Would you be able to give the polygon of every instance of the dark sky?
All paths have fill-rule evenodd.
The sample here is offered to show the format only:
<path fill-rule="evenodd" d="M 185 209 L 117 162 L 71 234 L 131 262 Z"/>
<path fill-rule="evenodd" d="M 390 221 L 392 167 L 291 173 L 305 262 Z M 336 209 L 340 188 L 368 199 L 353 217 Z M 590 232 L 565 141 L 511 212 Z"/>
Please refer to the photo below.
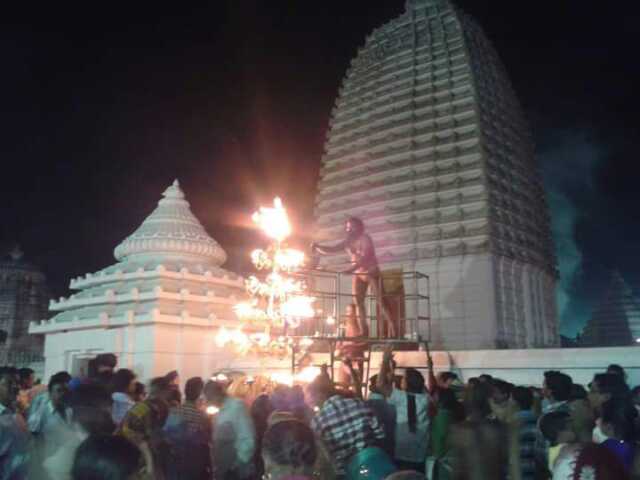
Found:
<path fill-rule="evenodd" d="M 0 39 L 1 76 L 0 141 L 2 168 L 0 244 L 20 243 L 28 258 L 44 269 L 57 296 L 65 293 L 69 278 L 113 264 L 112 249 L 139 225 L 174 178 L 179 178 L 197 216 L 231 256 L 228 268 L 242 268 L 248 247 L 261 240 L 240 225 L 255 206 L 281 194 L 301 230 L 310 222 L 316 181 L 330 110 L 348 63 L 370 31 L 403 11 L 404 0 L 382 1 L 220 0 L 209 2 L 176 2 L 161 8 L 161 2 L 95 3 L 43 7 L 27 4 L 23 11 L 4 10 Z M 479 20 L 504 61 L 530 121 L 537 144 L 538 158 L 551 204 L 561 275 L 560 302 L 563 332 L 572 335 L 587 318 L 614 268 L 620 270 L 630 284 L 640 284 L 638 187 L 640 132 L 638 118 L 640 2 L 461 0 L 456 2 Z"/>

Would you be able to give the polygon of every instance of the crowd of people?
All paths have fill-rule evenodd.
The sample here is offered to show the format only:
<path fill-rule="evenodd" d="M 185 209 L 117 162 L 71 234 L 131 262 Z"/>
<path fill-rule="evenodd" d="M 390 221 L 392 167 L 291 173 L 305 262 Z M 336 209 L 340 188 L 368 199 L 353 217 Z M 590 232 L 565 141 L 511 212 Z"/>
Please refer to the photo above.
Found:
<path fill-rule="evenodd" d="M 194 376 L 183 383 L 177 371 L 151 380 L 145 387 L 133 371 L 117 367 L 116 357 L 107 353 L 97 357 L 88 376 L 75 379 L 65 371 L 54 374 L 45 385 L 35 384 L 33 370 L 0 366 L 0 480 L 40 479 L 45 480 L 205 479 L 236 480 L 268 479 L 277 480 L 334 479 L 541 480 L 640 479 L 639 429 L 640 387 L 629 388 L 623 369 L 615 364 L 595 375 L 587 390 L 560 371 L 545 371 L 542 387 L 518 386 L 486 374 L 463 382 L 452 371 L 435 374 L 429 358 L 425 376 L 417 369 L 396 367 L 391 350 L 384 352 L 381 368 L 364 389 L 359 373 L 352 368 L 349 384 L 335 385 L 325 367 L 315 380 L 304 386 L 261 384 L 260 388 L 239 389 L 237 382 L 254 384 L 254 377 L 202 379 Z"/>

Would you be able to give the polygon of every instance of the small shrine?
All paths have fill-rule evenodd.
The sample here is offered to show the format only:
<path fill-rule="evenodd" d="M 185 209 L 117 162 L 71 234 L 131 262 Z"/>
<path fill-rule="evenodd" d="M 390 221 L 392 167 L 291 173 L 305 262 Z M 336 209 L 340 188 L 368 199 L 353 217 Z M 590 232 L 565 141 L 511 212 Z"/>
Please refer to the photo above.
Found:
<path fill-rule="evenodd" d="M 51 301 L 49 308 L 54 315 L 48 320 L 30 323 L 29 334 L 45 334 L 45 378 L 58 371 L 66 370 L 75 375 L 87 374 L 88 361 L 99 353 L 110 352 L 117 355 L 119 367 L 132 369 L 143 379 L 175 370 L 179 371 L 182 378 L 193 376 L 209 377 L 214 370 L 228 366 L 229 352 L 216 346 L 215 337 L 221 327 L 233 328 L 239 323 L 232 307 L 246 298 L 244 281 L 240 276 L 221 267 L 228 257 L 222 247 L 209 235 L 192 212 L 177 179 L 165 191 L 156 208 L 133 233 L 115 248 L 114 255 L 117 263 L 101 270 L 70 281 L 70 289 L 77 291 L 69 297 Z"/>

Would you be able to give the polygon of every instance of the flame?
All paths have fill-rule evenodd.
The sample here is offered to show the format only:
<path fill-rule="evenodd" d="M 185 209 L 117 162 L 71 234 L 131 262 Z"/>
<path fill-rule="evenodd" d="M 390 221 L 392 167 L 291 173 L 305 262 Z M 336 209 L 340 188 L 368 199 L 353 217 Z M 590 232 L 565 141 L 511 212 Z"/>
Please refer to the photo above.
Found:
<path fill-rule="evenodd" d="M 320 368 L 316 367 L 306 367 L 299 372 L 293 375 L 288 372 L 272 372 L 269 376 L 272 382 L 279 384 L 290 386 L 301 383 L 311 383 L 321 372 Z"/>
<path fill-rule="evenodd" d="M 279 197 L 274 198 L 274 207 L 260 207 L 259 211 L 253 214 L 252 219 L 263 231 L 268 237 L 280 242 L 284 241 L 291 233 L 291 226 L 285 210 Z"/>
<path fill-rule="evenodd" d="M 290 317 L 298 319 L 301 318 L 309 318 L 313 317 L 315 313 L 312 305 L 315 299 L 316 298 L 305 296 L 294 296 L 285 301 L 281 308 L 282 314 L 286 317 Z"/>
<path fill-rule="evenodd" d="M 304 262 L 305 257 L 303 252 L 293 249 L 288 248 L 286 249 L 280 249 L 275 253 L 274 257 L 274 261 L 275 265 L 278 269 L 288 271 L 292 271 L 302 266 Z"/>
<path fill-rule="evenodd" d="M 206 413 L 211 416 L 212 416 L 218 413 L 219 412 L 219 408 L 212 405 L 211 405 L 206 408 Z"/>

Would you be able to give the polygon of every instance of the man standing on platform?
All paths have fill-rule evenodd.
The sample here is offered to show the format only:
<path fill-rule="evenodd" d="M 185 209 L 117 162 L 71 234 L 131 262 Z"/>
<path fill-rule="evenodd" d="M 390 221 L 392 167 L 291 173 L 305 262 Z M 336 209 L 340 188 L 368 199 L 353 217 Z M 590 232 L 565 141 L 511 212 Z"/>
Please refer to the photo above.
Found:
<path fill-rule="evenodd" d="M 364 224 L 361 219 L 352 216 L 347 219 L 345 226 L 346 238 L 341 242 L 333 246 L 320 245 L 314 242 L 311 246 L 313 252 L 322 255 L 329 255 L 345 251 L 350 257 L 351 266 L 342 273 L 352 273 L 352 292 L 355 298 L 357 318 L 361 336 L 368 337 L 369 333 L 365 304 L 365 299 L 369 286 L 375 296 L 380 312 L 388 328 L 390 337 L 396 337 L 397 330 L 385 302 L 382 281 L 374 246 L 371 238 L 365 231 Z"/>

